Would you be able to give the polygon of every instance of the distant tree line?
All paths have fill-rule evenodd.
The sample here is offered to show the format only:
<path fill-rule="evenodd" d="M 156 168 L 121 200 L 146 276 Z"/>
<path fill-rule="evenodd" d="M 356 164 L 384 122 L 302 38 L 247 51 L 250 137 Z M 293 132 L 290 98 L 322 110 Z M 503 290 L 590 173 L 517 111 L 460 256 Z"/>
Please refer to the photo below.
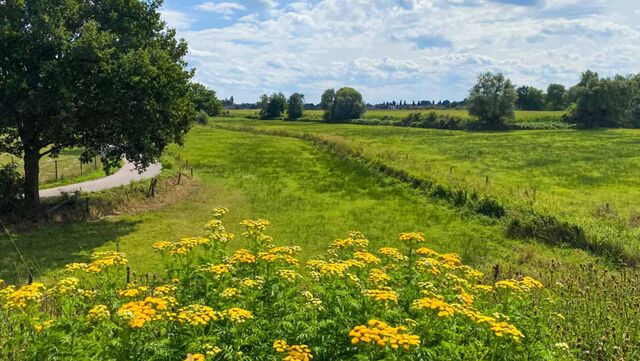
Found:
<path fill-rule="evenodd" d="M 469 113 L 478 117 L 481 122 L 492 128 L 502 128 L 507 123 L 514 120 L 516 109 L 525 110 L 568 110 L 564 120 L 580 127 L 590 128 L 599 127 L 640 127 L 640 74 L 629 76 L 617 76 L 610 78 L 601 78 L 596 72 L 586 71 L 582 75 L 579 83 L 568 89 L 559 84 L 552 84 L 548 86 L 546 94 L 538 88 L 523 86 L 516 89 L 512 82 L 501 74 L 484 73 L 479 76 L 477 82 L 471 90 L 467 101 Z"/>

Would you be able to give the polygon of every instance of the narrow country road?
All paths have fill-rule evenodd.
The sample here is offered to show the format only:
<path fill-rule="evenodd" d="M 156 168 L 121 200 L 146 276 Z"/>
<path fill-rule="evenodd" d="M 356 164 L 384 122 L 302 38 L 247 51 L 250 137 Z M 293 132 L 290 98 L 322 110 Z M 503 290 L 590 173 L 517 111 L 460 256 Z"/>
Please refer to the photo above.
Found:
<path fill-rule="evenodd" d="M 151 164 L 144 172 L 140 173 L 137 171 L 133 163 L 126 161 L 122 168 L 112 175 L 99 179 L 48 189 L 40 190 L 39 194 L 41 198 L 47 198 L 59 196 L 65 193 L 71 193 L 76 191 L 87 192 L 96 192 L 130 184 L 132 182 L 152 178 L 158 175 L 162 169 L 162 165 L 158 163 Z"/>

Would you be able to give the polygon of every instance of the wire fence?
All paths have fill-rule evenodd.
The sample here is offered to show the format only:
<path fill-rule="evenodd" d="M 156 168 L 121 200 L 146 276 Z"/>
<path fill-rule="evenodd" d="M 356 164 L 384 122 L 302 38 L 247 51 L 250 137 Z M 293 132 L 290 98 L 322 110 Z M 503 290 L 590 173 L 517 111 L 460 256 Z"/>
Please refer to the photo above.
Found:
<path fill-rule="evenodd" d="M 68 157 L 66 158 L 62 158 L 42 160 L 40 162 L 40 183 L 43 184 L 57 182 L 65 179 L 74 178 L 90 174 L 96 171 L 103 169 L 103 165 L 99 157 L 94 157 L 93 160 L 87 163 L 83 163 L 76 157 Z M 17 158 L 11 157 L 10 161 L 22 164 Z M 24 173 L 21 165 L 18 169 L 20 173 Z"/>

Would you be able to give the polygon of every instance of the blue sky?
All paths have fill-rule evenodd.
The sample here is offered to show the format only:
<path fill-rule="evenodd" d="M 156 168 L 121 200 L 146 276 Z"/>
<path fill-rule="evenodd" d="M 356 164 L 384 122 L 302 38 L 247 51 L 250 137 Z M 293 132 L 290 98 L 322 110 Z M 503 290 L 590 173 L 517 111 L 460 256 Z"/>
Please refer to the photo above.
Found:
<path fill-rule="evenodd" d="M 287 1 L 271 0 L 166 0 L 161 10 L 163 19 L 189 42 L 188 63 L 197 69 L 195 80 L 216 90 L 221 98 L 232 96 L 239 102 L 255 102 L 260 94 L 281 91 L 285 93 L 302 92 L 310 102 L 318 102 L 323 89 L 351 86 L 361 90 L 366 101 L 463 99 L 479 73 L 487 71 L 503 72 L 517 84 L 544 87 L 552 82 L 570 85 L 576 83 L 582 70 L 592 69 L 605 76 L 640 72 L 640 0 L 312 0 Z"/>

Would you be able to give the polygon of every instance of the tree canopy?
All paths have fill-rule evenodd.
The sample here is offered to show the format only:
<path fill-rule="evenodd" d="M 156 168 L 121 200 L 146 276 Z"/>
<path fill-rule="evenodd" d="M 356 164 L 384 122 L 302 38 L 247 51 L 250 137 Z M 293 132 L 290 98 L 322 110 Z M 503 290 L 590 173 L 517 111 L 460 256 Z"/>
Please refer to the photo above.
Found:
<path fill-rule="evenodd" d="M 547 110 L 557 111 L 566 109 L 567 106 L 566 101 L 566 89 L 564 85 L 552 83 L 548 86 L 547 91 L 545 97 L 545 106 Z"/>
<path fill-rule="evenodd" d="M 543 110 L 545 105 L 545 96 L 543 91 L 534 87 L 528 86 L 520 86 L 516 91 L 517 95 L 516 104 L 517 108 L 521 110 L 536 111 Z"/>
<path fill-rule="evenodd" d="M 289 119 L 298 119 L 302 117 L 304 112 L 304 95 L 299 93 L 293 93 L 289 98 L 287 105 L 287 113 Z"/>
<path fill-rule="evenodd" d="M 515 113 L 515 102 L 517 97 L 514 85 L 500 73 L 494 74 L 487 72 L 479 76 L 477 82 L 473 87 L 470 92 L 468 100 L 470 114 L 478 117 L 480 121 L 491 127 L 499 128 L 503 126 L 506 121 L 514 119 Z"/>
<path fill-rule="evenodd" d="M 0 150 L 24 158 L 25 196 L 28 205 L 37 208 L 39 204 L 38 187 L 39 159 L 46 155 L 56 156 L 65 147 L 79 147 L 84 149 L 83 160 L 99 154 L 107 164 L 114 164 L 123 156 L 142 168 L 159 158 L 167 144 L 174 142 L 180 143 L 194 115 L 193 105 L 188 97 L 192 72 L 185 70 L 186 43 L 175 39 L 175 31 L 167 28 L 158 11 L 162 1 L 114 0 L 93 1 L 83 0 L 10 0 L 0 2 L 0 113 Z"/>
<path fill-rule="evenodd" d="M 283 116 L 286 109 L 287 101 L 286 97 L 281 93 L 274 93 L 270 96 L 265 95 L 267 94 L 262 95 L 258 103 L 260 110 L 260 117 L 263 119 L 272 119 L 277 118 Z"/>
<path fill-rule="evenodd" d="M 208 116 L 215 116 L 219 115 L 222 111 L 222 102 L 217 99 L 215 91 L 212 90 L 201 84 L 197 83 L 193 83 L 191 86 L 190 96 L 192 101 L 194 104 L 196 111 L 201 111 L 205 112 Z"/>
<path fill-rule="evenodd" d="M 322 96 L 321 103 L 321 107 L 325 110 L 324 117 L 325 121 L 337 121 L 353 119 L 358 119 L 362 117 L 366 108 L 361 94 L 356 89 L 345 87 L 340 89 L 336 92 L 332 89 L 326 90 Z"/>

